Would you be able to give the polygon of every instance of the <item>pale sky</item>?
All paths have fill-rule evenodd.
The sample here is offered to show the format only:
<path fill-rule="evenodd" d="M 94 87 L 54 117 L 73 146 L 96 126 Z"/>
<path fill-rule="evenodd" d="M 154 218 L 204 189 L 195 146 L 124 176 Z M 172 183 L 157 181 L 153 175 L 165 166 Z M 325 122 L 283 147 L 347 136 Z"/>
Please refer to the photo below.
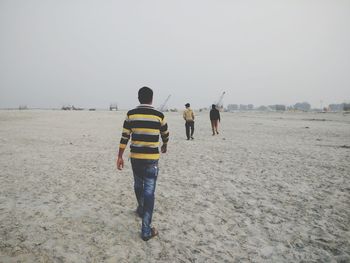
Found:
<path fill-rule="evenodd" d="M 88 107 L 107 108 L 111 102 L 117 102 L 120 108 L 126 109 L 137 105 L 137 90 L 144 85 L 154 89 L 154 105 L 158 106 L 171 94 L 168 106 L 182 108 L 187 101 L 195 108 L 205 107 L 215 102 L 222 92 L 227 91 L 223 103 L 252 104 L 256 105 L 283 104 L 289 105 L 307 100 L 314 107 L 319 107 L 321 99 L 324 104 L 350 101 L 350 0 L 180 0 L 137 0 L 118 1 L 100 0 L 92 1 L 58 0 L 0 0 L 0 108 L 15 107 L 22 104 L 32 107 L 60 107 L 64 104 L 73 104 L 78 107 Z"/>

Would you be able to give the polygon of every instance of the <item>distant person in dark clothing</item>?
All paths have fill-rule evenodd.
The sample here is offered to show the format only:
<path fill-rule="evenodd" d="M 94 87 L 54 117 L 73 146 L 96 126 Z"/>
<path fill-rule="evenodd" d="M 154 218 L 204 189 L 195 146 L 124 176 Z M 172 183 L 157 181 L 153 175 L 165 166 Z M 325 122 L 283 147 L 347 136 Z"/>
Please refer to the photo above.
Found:
<path fill-rule="evenodd" d="M 220 113 L 218 109 L 217 109 L 215 104 L 213 104 L 210 113 L 210 117 L 212 129 L 213 134 L 211 135 L 215 135 L 215 131 L 217 135 L 218 133 L 219 135 L 218 128 L 218 122 L 220 122 Z"/>

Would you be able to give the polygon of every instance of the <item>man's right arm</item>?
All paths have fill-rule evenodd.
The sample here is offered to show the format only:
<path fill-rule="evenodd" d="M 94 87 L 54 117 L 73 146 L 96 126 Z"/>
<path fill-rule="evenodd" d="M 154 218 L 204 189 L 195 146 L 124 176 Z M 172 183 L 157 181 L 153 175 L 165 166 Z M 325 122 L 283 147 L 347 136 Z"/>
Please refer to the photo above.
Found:
<path fill-rule="evenodd" d="M 161 122 L 160 132 L 163 144 L 161 148 L 161 152 L 164 153 L 166 153 L 167 149 L 167 144 L 169 140 L 169 134 L 167 122 L 166 123 L 164 116 Z"/>

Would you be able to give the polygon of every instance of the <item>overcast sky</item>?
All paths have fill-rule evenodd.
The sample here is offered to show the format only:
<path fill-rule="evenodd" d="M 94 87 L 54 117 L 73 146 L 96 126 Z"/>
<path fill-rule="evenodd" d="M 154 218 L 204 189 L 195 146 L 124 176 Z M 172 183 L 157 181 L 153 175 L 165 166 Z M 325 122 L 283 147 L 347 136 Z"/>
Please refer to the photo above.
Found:
<path fill-rule="evenodd" d="M 350 100 L 350 0 L 344 0 L 195 0 L 137 0 L 118 1 L 98 0 L 94 1 L 54 0 L 0 0 L 0 107 L 18 107 L 21 103 L 33 107 L 60 107 L 64 104 L 73 104 L 80 107 L 92 107 L 107 108 L 111 102 L 117 102 L 121 108 L 129 108 L 138 104 L 136 91 L 145 84 L 155 91 L 154 104 L 158 107 L 170 93 L 169 107 L 181 107 L 188 101 L 196 108 L 207 106 L 217 101 L 222 92 L 226 91 L 224 103 L 252 104 L 256 105 L 281 103 L 288 105 L 307 100 L 314 107 L 319 107 L 321 99 L 324 105 L 335 102 L 339 103 Z"/>

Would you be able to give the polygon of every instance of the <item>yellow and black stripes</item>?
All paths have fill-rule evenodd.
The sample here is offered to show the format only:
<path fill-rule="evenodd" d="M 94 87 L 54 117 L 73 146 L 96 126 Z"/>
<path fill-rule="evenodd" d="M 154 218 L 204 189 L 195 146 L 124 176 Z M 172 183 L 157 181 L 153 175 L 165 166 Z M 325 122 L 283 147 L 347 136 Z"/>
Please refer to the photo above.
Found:
<path fill-rule="evenodd" d="M 126 118 L 124 122 L 122 136 L 120 142 L 120 148 L 125 148 L 130 138 L 131 138 L 131 142 L 130 149 L 131 155 L 129 157 L 139 159 L 159 159 L 159 135 L 161 136 L 163 143 L 167 143 L 169 139 L 168 125 L 167 124 L 164 117 L 164 114 L 156 110 L 152 107 L 148 105 L 141 105 L 134 109 L 129 111 Z"/>

